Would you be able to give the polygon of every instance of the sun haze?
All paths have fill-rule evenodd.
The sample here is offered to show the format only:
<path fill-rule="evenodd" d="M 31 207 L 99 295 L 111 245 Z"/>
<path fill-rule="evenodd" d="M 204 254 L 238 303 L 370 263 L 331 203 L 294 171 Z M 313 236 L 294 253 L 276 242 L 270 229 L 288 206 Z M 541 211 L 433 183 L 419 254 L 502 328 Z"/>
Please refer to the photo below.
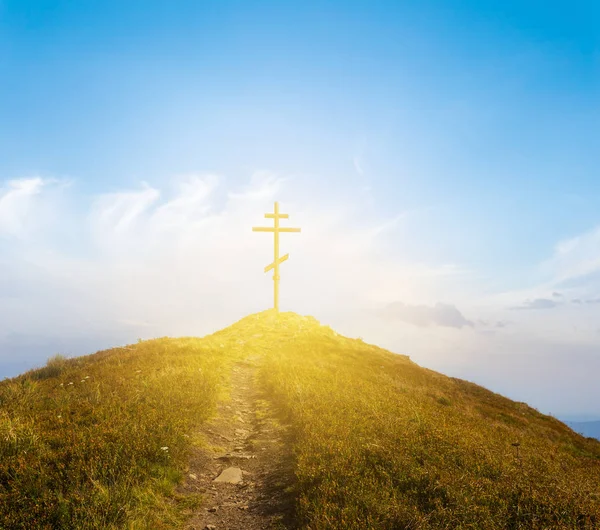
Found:
<path fill-rule="evenodd" d="M 600 68 L 600 8 L 595 1 L 537 6 L 530 2 L 393 2 L 133 1 L 0 0 L 0 380 L 43 365 L 56 353 L 61 359 L 165 337 L 202 337 L 270 308 L 312 316 L 341 335 L 403 355 L 426 369 L 471 382 L 558 419 L 600 436 L 600 335 Z M 292 388 L 264 376 L 264 382 L 292 416 Z M 466 386 L 429 398 L 451 401 L 460 395 L 466 411 L 476 390 Z M 207 401 L 217 408 L 217 381 L 208 384 Z M 383 370 L 381 388 L 404 387 Z M 527 419 L 541 432 L 546 427 L 526 408 Z M 500 447 L 491 459 L 500 466 Z"/>

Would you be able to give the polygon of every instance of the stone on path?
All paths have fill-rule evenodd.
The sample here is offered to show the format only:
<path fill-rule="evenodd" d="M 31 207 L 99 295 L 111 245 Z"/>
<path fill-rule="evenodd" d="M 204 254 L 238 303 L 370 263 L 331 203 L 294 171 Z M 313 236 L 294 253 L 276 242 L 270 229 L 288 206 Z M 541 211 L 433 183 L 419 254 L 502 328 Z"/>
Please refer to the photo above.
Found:
<path fill-rule="evenodd" d="M 242 471 L 240 468 L 232 467 L 227 467 L 213 482 L 236 484 L 242 483 Z"/>

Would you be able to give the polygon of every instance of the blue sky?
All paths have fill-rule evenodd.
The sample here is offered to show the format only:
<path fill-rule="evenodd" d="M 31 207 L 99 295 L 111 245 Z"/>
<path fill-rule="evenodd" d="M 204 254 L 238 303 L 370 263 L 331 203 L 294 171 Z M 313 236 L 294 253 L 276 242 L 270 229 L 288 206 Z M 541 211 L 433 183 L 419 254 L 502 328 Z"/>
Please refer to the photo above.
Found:
<path fill-rule="evenodd" d="M 600 222 L 600 7 L 594 2 L 342 2 L 54 1 L 0 0 L 0 267 L 0 303 L 11 317 L 0 326 L 0 358 L 26 367 L 59 349 L 80 353 L 138 336 L 207 332 L 269 302 L 269 280 L 250 271 L 204 284 L 185 275 L 200 270 L 214 281 L 219 256 L 254 255 L 259 274 L 268 243 L 230 233 L 258 220 L 276 197 L 318 234 L 289 243 L 299 257 L 287 263 L 290 285 L 309 283 L 305 271 L 315 271 L 309 282 L 321 293 L 320 275 L 328 273 L 344 278 L 334 252 L 327 272 L 319 273 L 317 257 L 332 237 L 342 241 L 336 251 L 359 264 L 317 305 L 302 297 L 307 288 L 288 287 L 288 305 L 400 351 L 433 368 L 473 379 L 553 413 L 600 415 L 600 395 L 582 396 L 578 389 L 598 363 L 600 291 L 600 238 L 595 231 Z M 148 312 L 150 283 L 137 285 L 125 310 L 115 302 L 128 273 L 167 286 L 174 267 L 182 278 L 172 289 L 194 285 L 193 298 L 169 295 L 170 313 Z M 549 355 L 553 367 L 532 391 L 525 382 L 510 383 L 499 368 L 514 351 L 523 352 L 523 374 L 533 373 L 537 355 Z M 564 403 L 553 400 L 553 378 L 574 363 L 570 355 L 579 355 L 581 367 L 563 389 Z M 172 260 L 153 267 L 143 259 L 167 254 L 158 234 L 168 232 Z M 454 306 L 470 325 L 463 325 L 435 305 Z M 245 292 L 240 285 L 259 278 L 261 290 Z M 56 313 L 61 325 L 45 322 L 42 309 Z M 355 315 L 332 301 L 353 302 Z M 379 277 L 381 285 L 357 279 L 361 275 Z M 193 299 L 202 299 L 210 311 L 197 309 Z M 82 306 L 96 308 L 83 319 Z M 491 321 L 511 324 L 491 329 Z M 223 303 L 224 292 L 237 303 Z M 184 316 L 197 310 L 196 321 Z"/>

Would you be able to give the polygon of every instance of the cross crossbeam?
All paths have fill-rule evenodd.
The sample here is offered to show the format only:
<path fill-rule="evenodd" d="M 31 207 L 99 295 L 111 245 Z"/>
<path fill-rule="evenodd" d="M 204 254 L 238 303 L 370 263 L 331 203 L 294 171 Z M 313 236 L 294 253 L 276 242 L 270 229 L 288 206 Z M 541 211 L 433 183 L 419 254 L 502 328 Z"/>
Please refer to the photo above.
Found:
<path fill-rule="evenodd" d="M 258 232 L 274 232 L 276 231 L 280 233 L 285 232 L 299 232 L 302 230 L 299 228 L 284 228 L 286 227 L 276 229 L 273 227 L 253 227 L 253 231 Z"/>
<path fill-rule="evenodd" d="M 277 260 L 277 264 L 280 264 L 285 261 L 289 258 L 289 254 L 286 254 Z M 275 262 L 274 262 L 269 265 L 265 267 L 264 271 L 265 273 L 274 268 L 275 266 Z"/>
<path fill-rule="evenodd" d="M 289 219 L 289 214 L 284 214 L 279 212 L 279 205 L 276 201 L 274 204 L 274 213 L 268 213 L 264 214 L 265 218 L 274 219 L 274 227 L 252 227 L 253 232 L 270 232 L 274 233 L 274 259 L 272 263 L 265 267 L 264 273 L 274 269 L 273 281 L 274 279 L 274 310 L 279 313 L 279 283 L 280 279 L 279 270 L 279 265 L 289 258 L 289 254 L 279 257 L 279 233 L 297 233 L 302 232 L 300 228 L 279 227 L 279 219 Z"/>

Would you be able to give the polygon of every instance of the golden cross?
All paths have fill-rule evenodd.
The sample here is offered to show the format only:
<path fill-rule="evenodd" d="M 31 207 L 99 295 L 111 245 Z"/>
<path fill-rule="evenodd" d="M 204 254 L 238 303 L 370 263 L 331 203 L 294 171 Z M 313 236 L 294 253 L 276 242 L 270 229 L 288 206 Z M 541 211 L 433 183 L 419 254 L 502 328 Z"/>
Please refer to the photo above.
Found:
<path fill-rule="evenodd" d="M 274 269 L 274 273 L 273 277 L 274 283 L 274 306 L 275 312 L 279 312 L 279 282 L 280 278 L 279 271 L 279 265 L 289 258 L 289 254 L 286 254 L 280 258 L 279 255 L 279 234 L 282 232 L 300 232 L 301 228 L 281 228 L 279 225 L 279 219 L 288 219 L 290 215 L 279 213 L 279 207 L 278 202 L 274 202 L 274 213 L 266 213 L 264 218 L 274 219 L 274 227 L 253 227 L 252 230 L 256 232 L 274 232 L 274 261 L 269 265 L 265 267 L 264 272 Z"/>

